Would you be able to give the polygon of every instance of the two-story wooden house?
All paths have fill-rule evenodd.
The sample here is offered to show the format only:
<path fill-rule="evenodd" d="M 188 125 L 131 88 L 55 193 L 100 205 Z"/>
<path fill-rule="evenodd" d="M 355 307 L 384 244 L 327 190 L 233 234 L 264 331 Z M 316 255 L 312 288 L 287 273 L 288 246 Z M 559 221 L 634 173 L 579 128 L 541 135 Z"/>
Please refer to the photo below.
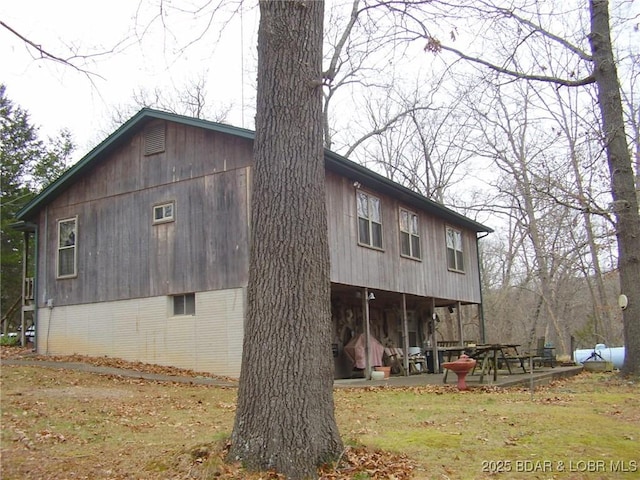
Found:
<path fill-rule="evenodd" d="M 35 250 L 35 272 L 24 274 L 29 293 L 22 311 L 34 311 L 37 352 L 44 354 L 78 354 L 105 356 L 239 376 L 248 271 L 253 131 L 144 108 L 48 187 L 18 213 L 19 224 Z M 477 243 L 479 233 L 492 230 L 332 152 L 325 151 L 327 201 L 337 376 L 350 375 L 350 368 L 341 351 L 354 334 L 368 330 L 382 343 L 402 347 L 421 346 L 436 308 L 481 304 Z"/>

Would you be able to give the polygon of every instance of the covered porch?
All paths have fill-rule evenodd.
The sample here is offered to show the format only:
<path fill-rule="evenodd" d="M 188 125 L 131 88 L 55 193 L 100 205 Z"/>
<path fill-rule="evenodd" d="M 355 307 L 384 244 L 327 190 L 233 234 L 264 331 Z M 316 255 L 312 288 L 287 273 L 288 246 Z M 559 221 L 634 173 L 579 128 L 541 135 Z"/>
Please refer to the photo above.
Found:
<path fill-rule="evenodd" d="M 448 343 L 462 346 L 467 342 L 481 342 L 485 339 L 481 305 L 461 302 L 453 299 L 427 297 L 343 284 L 331 283 L 331 296 L 333 335 L 334 378 L 339 379 L 364 378 L 369 379 L 375 366 L 392 366 L 392 374 L 406 376 L 417 373 L 439 372 L 442 355 L 438 353 L 438 344 Z M 399 352 L 398 358 L 390 359 L 389 352 Z"/>

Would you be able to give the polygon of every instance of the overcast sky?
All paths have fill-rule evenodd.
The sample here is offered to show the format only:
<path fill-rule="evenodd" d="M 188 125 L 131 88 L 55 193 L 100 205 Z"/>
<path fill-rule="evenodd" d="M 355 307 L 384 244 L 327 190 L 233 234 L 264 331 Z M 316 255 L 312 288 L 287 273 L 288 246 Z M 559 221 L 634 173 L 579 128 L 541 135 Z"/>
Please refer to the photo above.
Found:
<path fill-rule="evenodd" d="M 37 51 L 0 25 L 0 55 L 2 70 L 0 81 L 6 85 L 8 98 L 31 114 L 31 123 L 39 127 L 42 138 L 55 134 L 63 128 L 70 129 L 77 146 L 75 161 L 104 137 L 104 132 L 112 129 L 110 121 L 114 108 L 131 105 L 134 89 L 162 87 L 170 92 L 184 85 L 191 78 L 206 75 L 210 101 L 233 107 L 227 121 L 239 126 L 244 124 L 242 84 L 246 86 L 244 95 L 253 95 L 248 91 L 255 82 L 255 75 L 252 71 L 257 41 L 257 17 L 255 9 L 236 16 L 224 27 L 214 24 L 203 41 L 196 42 L 182 54 L 179 47 L 197 38 L 205 22 L 193 20 L 193 15 L 170 12 L 165 19 L 170 29 L 164 29 L 159 21 L 151 22 L 151 28 L 144 30 L 159 11 L 153 0 L 144 2 L 144 9 L 135 0 L 112 0 L 108 2 L 91 2 L 84 0 L 21 0 L 0 2 L 0 20 L 53 55 L 65 58 L 74 50 L 83 55 L 117 48 L 117 53 L 91 59 L 85 64 L 74 60 L 74 64 L 81 65 L 90 75 L 38 57 Z M 229 12 L 220 12 L 220 21 L 232 16 Z M 253 104 L 244 114 L 253 116 Z M 245 104 L 254 100 L 245 97 Z"/>
<path fill-rule="evenodd" d="M 207 23 L 203 21 L 210 12 L 205 12 L 196 19 L 192 13 L 175 10 L 175 4 L 186 9 L 193 3 L 208 4 L 201 0 L 164 1 L 164 24 L 155 18 L 160 14 L 159 0 L 112 0 L 106 3 L 81 0 L 0 0 L 0 20 L 53 55 L 65 58 L 73 51 L 86 55 L 117 49 L 115 53 L 89 59 L 86 63 L 72 60 L 87 70 L 90 74 L 38 57 L 37 50 L 0 25 L 0 81 L 6 85 L 8 98 L 30 113 L 32 123 L 40 128 L 42 138 L 56 134 L 63 128 L 70 129 L 77 147 L 73 160 L 78 160 L 115 128 L 112 119 L 115 110 L 131 109 L 134 91 L 144 88 L 150 91 L 158 88 L 172 95 L 190 80 L 204 76 L 207 80 L 207 99 L 212 108 L 232 106 L 226 121 L 234 125 L 253 128 L 254 96 L 258 16 L 255 0 L 246 1 L 242 15 L 234 12 L 241 0 L 226 0 L 226 10 L 218 12 L 203 38 L 199 39 Z M 415 69 L 433 70 L 437 59 L 422 52 L 422 44 L 414 42 L 410 47 L 418 49 L 411 73 L 394 73 L 394 83 L 407 82 L 421 84 L 422 75 Z M 347 87 L 340 99 L 334 99 L 334 108 L 352 100 Z M 351 132 L 353 128 L 334 116 L 336 130 Z M 394 56 L 391 69 L 395 72 L 400 59 Z M 467 28 L 473 39 L 479 32 Z M 340 1 L 327 0 L 327 8 Z M 379 66 L 389 75 L 389 65 Z M 630 7 L 628 18 L 633 18 L 634 8 Z M 408 55 L 406 46 L 398 55 Z M 192 46 L 185 50 L 180 49 L 191 42 Z M 467 31 L 461 26 L 459 33 Z"/>

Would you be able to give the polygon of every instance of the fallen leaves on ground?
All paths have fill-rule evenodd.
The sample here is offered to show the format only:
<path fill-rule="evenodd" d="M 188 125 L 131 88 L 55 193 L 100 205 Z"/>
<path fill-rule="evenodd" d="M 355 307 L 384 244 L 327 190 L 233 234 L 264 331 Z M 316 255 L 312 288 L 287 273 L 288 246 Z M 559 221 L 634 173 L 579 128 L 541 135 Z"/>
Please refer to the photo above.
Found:
<path fill-rule="evenodd" d="M 130 370 L 138 372 L 161 375 L 189 377 L 202 377 L 213 378 L 232 383 L 238 382 L 235 378 L 221 376 L 206 372 L 198 372 L 193 370 L 174 367 L 151 364 L 140 362 L 133 362 L 111 357 L 93 357 L 75 354 L 75 355 L 58 356 L 54 355 L 41 355 L 33 352 L 31 349 L 19 347 L 3 347 L 0 351 L 0 358 L 5 359 L 18 359 L 53 362 L 61 362 L 82 363 L 89 364 L 94 366 Z"/>
<path fill-rule="evenodd" d="M 416 466 L 414 462 L 405 455 L 391 453 L 359 446 L 350 446 L 345 448 L 338 460 L 334 463 L 324 465 L 318 469 L 319 480 L 350 480 L 354 478 L 366 478 L 372 480 L 404 480 L 412 478 L 413 472 Z M 254 472 L 246 471 L 239 462 L 224 462 L 230 446 L 228 441 L 223 444 L 202 444 L 176 453 L 176 461 L 182 468 L 191 472 L 191 478 L 210 478 L 206 475 L 222 480 L 240 479 L 251 480 L 284 480 L 285 476 L 274 471 Z"/>
<path fill-rule="evenodd" d="M 359 473 L 363 478 L 378 479 L 394 479 L 398 480 L 411 478 L 416 464 L 405 455 L 401 454 L 395 454 L 378 450 L 374 450 L 363 447 L 347 447 L 338 461 L 335 466 L 324 466 L 319 472 L 320 478 L 324 480 L 345 480 L 355 478 Z M 368 474 L 368 478 L 363 476 Z"/>
<path fill-rule="evenodd" d="M 325 465 L 318 470 L 319 478 L 326 480 L 347 480 L 359 476 L 371 479 L 391 479 L 402 480 L 411 478 L 416 463 L 407 456 L 361 446 L 345 448 L 339 459 L 333 464 Z M 225 463 L 226 448 L 212 443 L 189 448 L 175 454 L 175 461 L 187 473 L 185 478 L 207 478 L 213 469 L 215 478 L 224 479 L 283 479 L 283 476 L 275 472 L 246 472 L 239 463 Z M 182 376 L 203 376 L 221 378 L 210 374 L 183 369 L 127 361 L 106 357 L 91 357 L 79 355 L 61 356 L 45 356 L 34 353 L 31 349 L 16 347 L 2 347 L 1 352 L 1 359 L 25 359 L 52 362 L 78 362 L 104 367 L 124 369 L 156 374 Z M 150 404 L 144 402 L 137 404 L 124 403 L 111 406 L 109 410 L 104 412 L 103 422 L 115 422 L 134 431 L 160 426 L 165 422 L 157 417 Z M 14 435 L 13 440 L 22 444 L 28 449 L 33 449 L 38 444 L 52 444 L 66 442 L 69 438 L 50 429 L 41 429 L 32 439 L 21 429 L 13 428 Z M 117 394 L 108 397 L 91 387 L 91 396 L 87 387 L 73 385 L 45 390 L 51 395 L 71 394 L 75 397 L 85 396 L 94 400 L 116 398 Z M 453 391 L 449 386 L 425 386 L 423 387 L 407 387 L 405 390 L 420 394 Z M 29 419 L 34 417 L 38 403 L 26 398 L 23 403 L 24 413 L 29 411 Z M 218 402 L 214 404 L 218 409 L 231 413 L 235 412 L 236 404 L 229 402 Z M 173 406 L 177 409 L 184 408 L 197 409 L 206 407 L 194 399 L 194 404 L 185 406 L 180 403 Z M 153 423 L 143 422 L 143 418 L 155 418 Z M 163 399 L 168 402 L 172 402 L 171 395 Z M 187 431 L 184 438 L 190 438 Z M 177 429 L 183 425 L 175 425 Z"/>

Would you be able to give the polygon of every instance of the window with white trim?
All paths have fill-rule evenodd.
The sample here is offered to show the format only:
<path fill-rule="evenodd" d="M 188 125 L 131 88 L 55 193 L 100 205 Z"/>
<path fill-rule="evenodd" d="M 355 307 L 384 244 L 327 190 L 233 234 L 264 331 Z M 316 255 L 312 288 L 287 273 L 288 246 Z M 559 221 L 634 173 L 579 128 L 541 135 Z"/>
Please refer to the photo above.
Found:
<path fill-rule="evenodd" d="M 400 247 L 401 255 L 417 259 L 421 259 L 421 250 L 418 223 L 418 215 L 405 209 L 400 209 Z"/>
<path fill-rule="evenodd" d="M 379 199 L 362 191 L 358 190 L 357 195 L 358 236 L 358 242 L 361 245 L 382 249 L 382 222 L 381 203 Z"/>
<path fill-rule="evenodd" d="M 64 278 L 75 277 L 77 274 L 77 250 L 76 246 L 77 236 L 77 217 L 58 220 L 58 233 L 57 278 Z"/>
<path fill-rule="evenodd" d="M 174 295 L 173 298 L 173 315 L 178 316 L 195 315 L 195 293 L 188 293 L 190 294 Z"/>
<path fill-rule="evenodd" d="M 464 255 L 463 248 L 462 231 L 450 227 L 446 227 L 446 237 L 447 259 L 447 263 L 448 269 L 460 272 L 464 272 Z"/>
<path fill-rule="evenodd" d="M 173 201 L 165 203 L 156 205 L 153 208 L 153 223 L 155 224 L 169 222 L 174 221 L 175 210 L 175 206 Z"/>

